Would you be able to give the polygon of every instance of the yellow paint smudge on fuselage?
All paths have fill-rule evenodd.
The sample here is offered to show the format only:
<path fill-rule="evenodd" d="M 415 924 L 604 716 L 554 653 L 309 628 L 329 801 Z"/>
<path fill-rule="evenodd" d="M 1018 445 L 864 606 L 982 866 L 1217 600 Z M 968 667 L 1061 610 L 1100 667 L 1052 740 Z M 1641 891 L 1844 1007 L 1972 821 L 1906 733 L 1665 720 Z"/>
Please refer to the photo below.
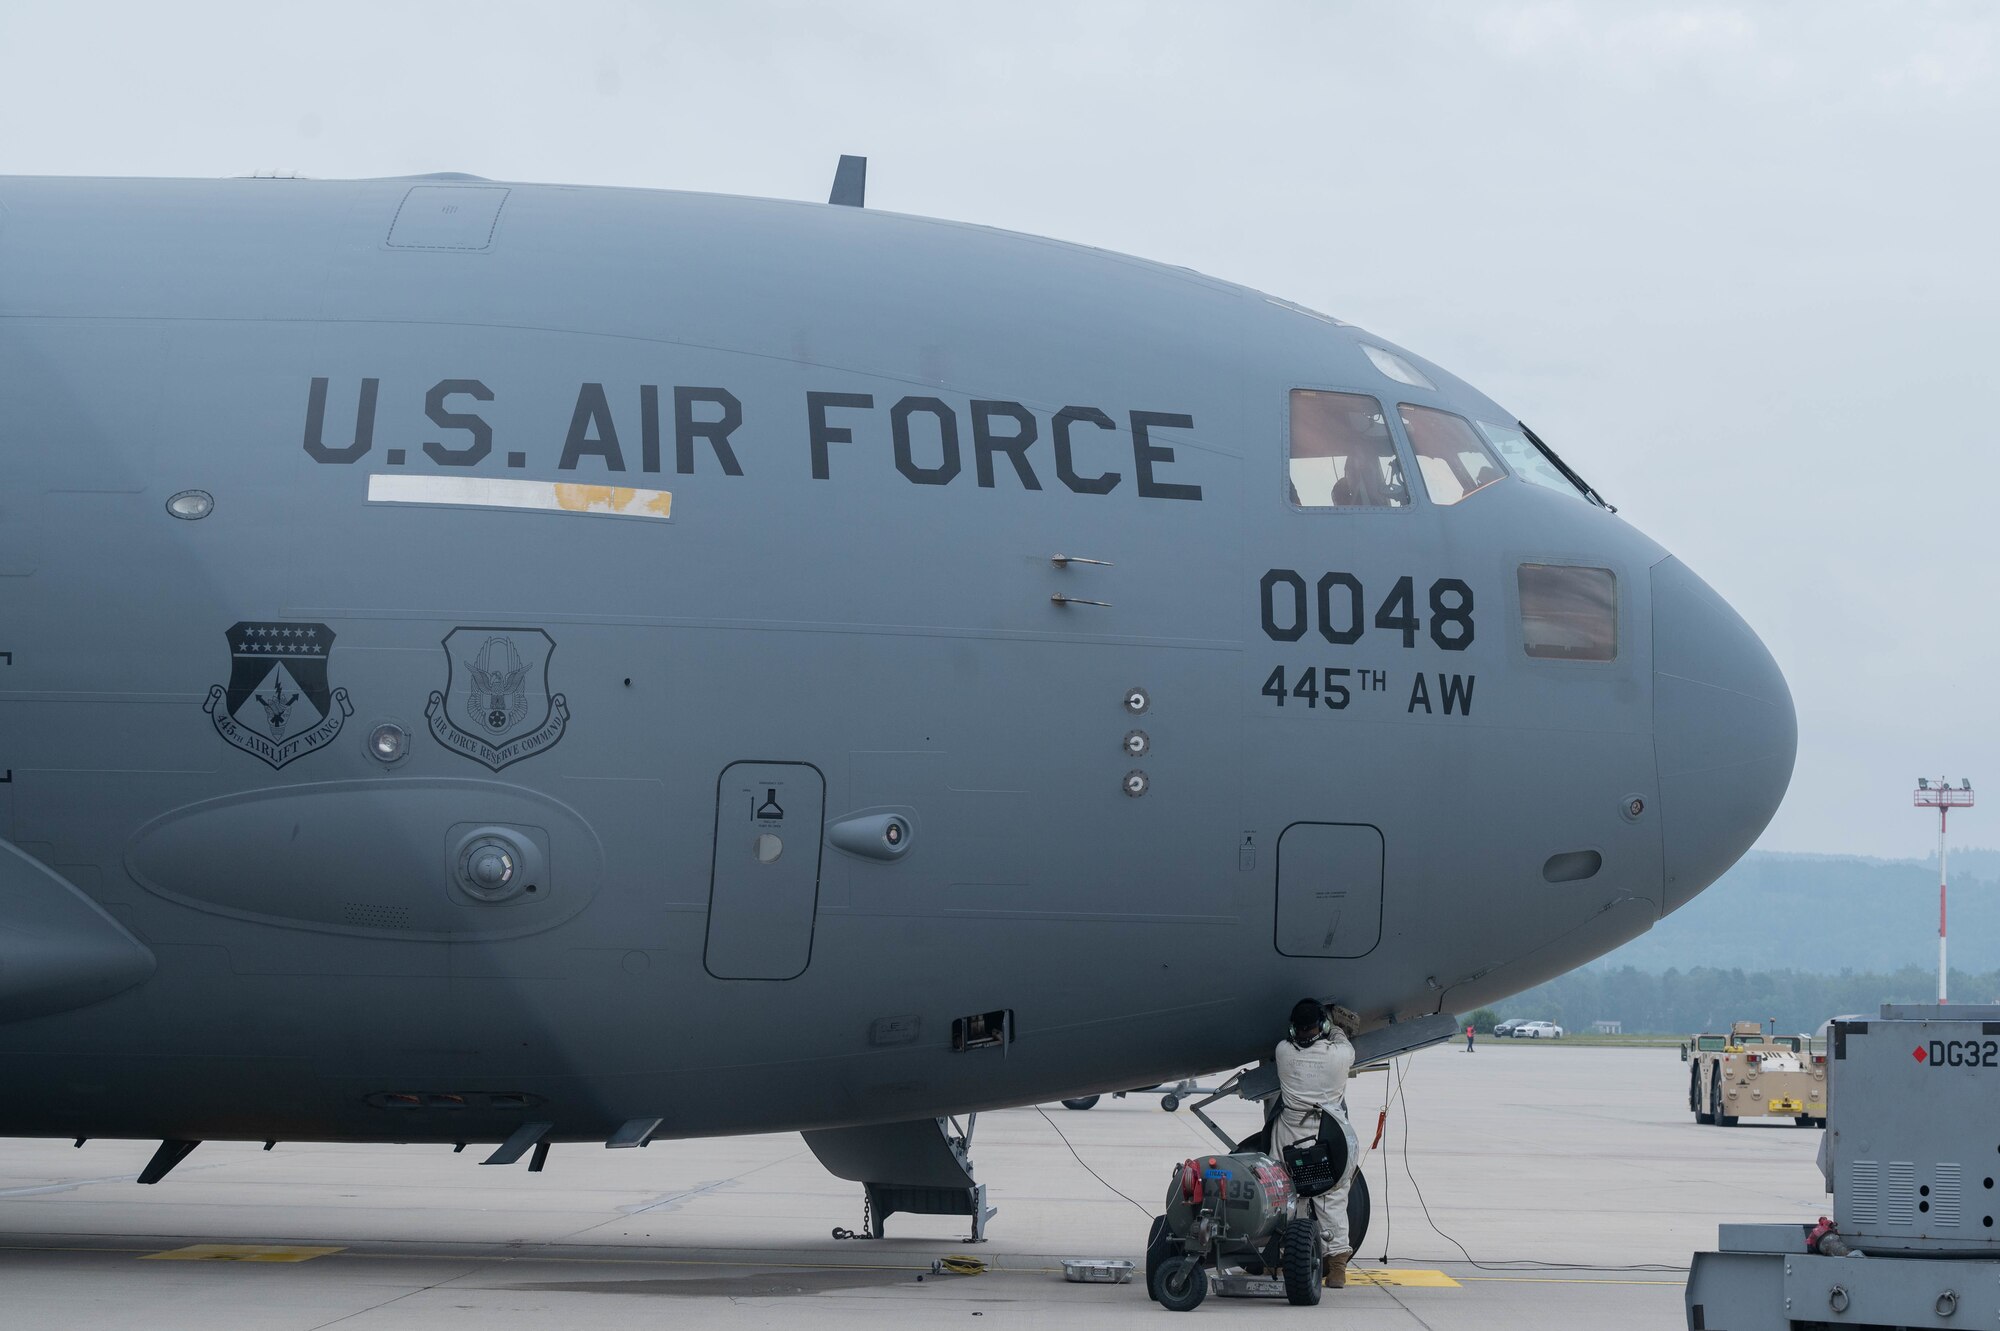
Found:
<path fill-rule="evenodd" d="M 600 506 L 614 512 L 623 512 L 631 503 L 637 492 L 634 488 L 561 483 L 556 483 L 554 488 L 557 505 L 566 511 L 581 512 Z"/>

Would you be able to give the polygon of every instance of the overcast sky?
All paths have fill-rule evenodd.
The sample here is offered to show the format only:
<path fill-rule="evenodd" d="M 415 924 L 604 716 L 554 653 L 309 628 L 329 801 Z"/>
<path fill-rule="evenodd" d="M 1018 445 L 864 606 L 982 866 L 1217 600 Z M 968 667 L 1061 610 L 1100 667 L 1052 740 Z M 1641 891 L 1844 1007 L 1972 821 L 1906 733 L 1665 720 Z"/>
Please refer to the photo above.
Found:
<path fill-rule="evenodd" d="M 275 170 L 328 178 L 460 169 L 488 177 L 823 198 L 841 151 L 870 156 L 870 206 L 1048 234 L 1185 265 L 1337 313 L 1446 365 L 1518 412 L 1626 515 L 1717 587 L 1764 636 L 1792 683 L 1802 729 L 1798 771 L 1765 848 L 1921 856 L 1936 830 L 1908 801 L 1917 774 L 2000 778 L 2000 455 L 1993 422 L 2000 353 L 2000 8 L 1986 3 L 1532 4 L 806 3 L 52 4 L 0 4 L 0 174 L 236 175 Z M 1997 841 L 1992 807 L 1964 816 L 1961 843 Z"/>

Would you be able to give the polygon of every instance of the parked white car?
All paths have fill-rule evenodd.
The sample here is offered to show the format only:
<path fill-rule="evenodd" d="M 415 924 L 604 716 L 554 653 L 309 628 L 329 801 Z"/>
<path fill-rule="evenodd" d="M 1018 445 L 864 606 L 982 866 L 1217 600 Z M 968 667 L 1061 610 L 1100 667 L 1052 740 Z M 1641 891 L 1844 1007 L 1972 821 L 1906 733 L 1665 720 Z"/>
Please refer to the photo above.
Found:
<path fill-rule="evenodd" d="M 1564 1036 L 1563 1028 L 1549 1021 L 1531 1021 L 1518 1026 L 1512 1033 L 1514 1038 L 1549 1039 L 1558 1039 Z"/>

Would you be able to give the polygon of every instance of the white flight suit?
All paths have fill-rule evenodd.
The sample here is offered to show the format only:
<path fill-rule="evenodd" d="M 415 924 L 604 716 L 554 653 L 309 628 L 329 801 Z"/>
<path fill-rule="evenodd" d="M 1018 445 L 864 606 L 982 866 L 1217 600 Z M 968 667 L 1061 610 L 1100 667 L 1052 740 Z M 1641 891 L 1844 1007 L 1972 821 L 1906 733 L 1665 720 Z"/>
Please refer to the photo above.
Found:
<path fill-rule="evenodd" d="M 1327 1036 L 1301 1048 L 1288 1039 L 1278 1044 L 1275 1057 L 1281 1094 L 1281 1108 L 1273 1127 L 1273 1151 L 1319 1136 L 1322 1111 L 1346 1124 L 1341 1102 L 1355 1055 L 1351 1042 L 1338 1027 L 1329 1026 Z M 1352 1253 L 1347 1216 L 1347 1203 L 1356 1161 L 1351 1158 L 1337 1187 L 1309 1200 L 1318 1221 L 1323 1255 Z"/>

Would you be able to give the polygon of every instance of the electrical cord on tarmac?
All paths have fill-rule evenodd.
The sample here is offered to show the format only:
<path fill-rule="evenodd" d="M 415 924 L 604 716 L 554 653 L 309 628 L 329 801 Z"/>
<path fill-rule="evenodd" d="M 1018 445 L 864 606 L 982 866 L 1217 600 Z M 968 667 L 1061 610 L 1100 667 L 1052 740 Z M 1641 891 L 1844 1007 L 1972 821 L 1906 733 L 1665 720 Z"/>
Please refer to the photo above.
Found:
<path fill-rule="evenodd" d="M 1478 1269 L 1503 1272 L 1548 1271 L 1578 1271 L 1684 1273 L 1690 1269 L 1684 1265 L 1655 1264 L 1606 1265 L 1551 1262 L 1530 1259 L 1482 1261 L 1473 1258 L 1461 1242 L 1441 1229 L 1432 1216 L 1410 1163 L 1409 1152 L 1409 1112 L 1404 1087 L 1406 1058 L 1392 1059 L 1394 1090 L 1392 1095 L 1385 1093 L 1385 1114 L 1392 1101 L 1399 1104 L 1403 1131 L 1401 1151 L 1405 1173 L 1411 1183 L 1427 1223 L 1432 1230 L 1459 1250 L 1468 1264 Z M 1385 1247 L 1383 1260 L 1387 1262 L 1387 1191 L 1385 1185 Z"/>
<path fill-rule="evenodd" d="M 1154 1213 L 1112 1185 L 1085 1162 L 1060 1128 L 1040 1106 L 1035 1106 L 1036 1110 L 1063 1141 L 1070 1153 L 1082 1167 L 1110 1191 L 1132 1204 L 1150 1219 Z"/>
<path fill-rule="evenodd" d="M 1389 1205 L 1390 1175 L 1385 1170 L 1383 1180 L 1383 1232 L 1384 1246 L 1381 1261 L 1385 1266 L 1389 1261 L 1389 1246 L 1393 1233 L 1393 1213 Z M 1386 1126 L 1388 1113 L 1391 1105 L 1391 1079 L 1385 1071 L 1384 1080 L 1384 1103 L 1380 1114 L 1374 1139 L 1369 1148 L 1368 1154 L 1372 1155 L 1379 1149 Z"/>

